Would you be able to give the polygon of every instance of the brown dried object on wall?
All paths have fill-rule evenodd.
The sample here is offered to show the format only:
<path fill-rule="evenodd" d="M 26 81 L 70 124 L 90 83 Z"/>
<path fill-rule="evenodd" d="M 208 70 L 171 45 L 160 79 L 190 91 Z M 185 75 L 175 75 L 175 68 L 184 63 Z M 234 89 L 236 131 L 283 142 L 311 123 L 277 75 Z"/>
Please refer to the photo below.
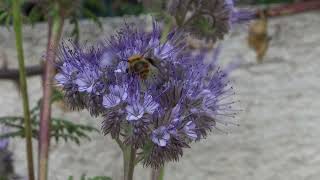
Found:
<path fill-rule="evenodd" d="M 267 27 L 268 29 L 268 20 L 264 12 L 260 12 L 260 18 L 257 20 L 251 23 L 249 27 L 248 42 L 249 47 L 255 51 L 257 56 L 256 57 L 258 63 L 262 63 L 264 57 L 268 49 L 270 40 L 271 38 L 269 37 Z"/>

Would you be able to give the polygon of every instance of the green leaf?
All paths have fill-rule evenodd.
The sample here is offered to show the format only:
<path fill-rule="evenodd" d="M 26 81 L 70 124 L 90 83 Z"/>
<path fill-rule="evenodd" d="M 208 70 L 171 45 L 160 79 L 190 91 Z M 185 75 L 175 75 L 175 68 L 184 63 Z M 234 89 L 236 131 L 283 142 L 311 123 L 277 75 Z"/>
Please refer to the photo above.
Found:
<path fill-rule="evenodd" d="M 61 139 L 67 142 L 70 141 L 80 145 L 81 140 L 85 139 L 91 141 L 89 133 L 94 132 L 99 132 L 99 130 L 94 127 L 88 125 L 84 125 L 72 122 L 72 121 L 60 118 L 52 117 L 51 121 L 50 137 L 54 138 L 58 143 Z M 23 117 L 17 116 L 5 116 L 0 118 L 0 124 L 4 125 L 10 129 L 10 132 L 0 135 L 3 137 L 19 137 L 24 138 L 24 124 Z M 40 105 L 41 100 L 39 100 L 37 104 L 31 110 L 31 125 L 33 134 L 33 138 L 37 139 L 39 135 L 39 129 L 40 119 L 39 121 L 40 113 Z M 53 94 L 52 103 L 57 100 L 62 98 L 62 93 L 57 90 Z"/>
<path fill-rule="evenodd" d="M 3 11 L 0 13 L 0 23 L 7 17 L 8 13 L 9 12 Z"/>
<path fill-rule="evenodd" d="M 142 151 L 143 149 L 143 154 L 141 154 L 145 157 L 149 156 L 149 155 L 151 152 L 153 148 L 154 144 L 154 142 L 153 144 L 150 140 L 143 146 Z"/>
<path fill-rule="evenodd" d="M 35 23 L 41 20 L 41 18 L 43 15 L 41 12 L 41 8 L 40 10 L 39 6 L 34 6 L 30 11 L 28 16 L 27 18 L 29 22 L 30 22 L 33 27 Z"/>
<path fill-rule="evenodd" d="M 24 131 L 18 130 L 19 131 L 12 132 L 4 133 L 0 135 L 0 138 L 7 138 L 22 137 L 26 137 L 24 135 Z"/>
<path fill-rule="evenodd" d="M 86 175 L 84 173 L 81 177 L 81 180 L 85 180 L 86 179 Z"/>
<path fill-rule="evenodd" d="M 93 20 L 98 26 L 102 31 L 103 28 L 102 24 L 101 22 L 97 16 L 90 10 L 86 8 L 83 9 L 83 14 L 87 17 Z"/>
<path fill-rule="evenodd" d="M 5 24 L 8 30 L 10 30 L 11 14 L 11 13 L 6 16 Z"/>
<path fill-rule="evenodd" d="M 74 37 L 77 42 L 79 41 L 80 32 L 79 28 L 79 24 L 78 19 L 74 16 L 72 16 L 70 20 L 70 24 L 73 24 L 74 25 L 73 29 L 71 33 L 71 36 Z"/>
<path fill-rule="evenodd" d="M 51 100 L 52 103 L 62 100 L 63 100 L 64 95 L 63 94 L 62 92 L 55 88 L 53 88 Z"/>
<path fill-rule="evenodd" d="M 4 122 L 9 121 L 14 121 L 23 120 L 23 117 L 13 116 L 3 116 L 5 117 L 0 117 L 0 124 L 1 122 L 2 121 L 6 121 Z"/>

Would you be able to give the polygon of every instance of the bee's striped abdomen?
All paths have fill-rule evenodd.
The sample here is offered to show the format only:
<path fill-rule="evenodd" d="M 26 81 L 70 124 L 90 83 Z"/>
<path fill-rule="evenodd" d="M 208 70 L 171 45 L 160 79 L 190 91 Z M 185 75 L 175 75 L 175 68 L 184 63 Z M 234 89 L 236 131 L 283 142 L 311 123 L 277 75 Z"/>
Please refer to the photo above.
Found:
<path fill-rule="evenodd" d="M 131 63 L 133 63 L 142 59 L 144 58 L 140 55 L 132 55 L 132 56 L 128 58 L 128 62 Z"/>
<path fill-rule="evenodd" d="M 128 58 L 129 68 L 130 71 L 139 75 L 141 79 L 145 79 L 147 78 L 150 71 L 150 69 L 149 71 L 150 66 L 149 62 L 140 55 L 134 55 Z"/>

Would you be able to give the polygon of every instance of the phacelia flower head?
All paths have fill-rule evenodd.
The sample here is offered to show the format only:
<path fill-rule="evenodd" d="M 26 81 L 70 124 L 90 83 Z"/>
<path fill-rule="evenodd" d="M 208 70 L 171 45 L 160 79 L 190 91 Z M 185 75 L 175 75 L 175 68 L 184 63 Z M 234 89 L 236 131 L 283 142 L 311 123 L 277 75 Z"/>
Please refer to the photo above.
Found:
<path fill-rule="evenodd" d="M 234 6 L 234 0 L 170 0 L 168 4 L 168 12 L 174 17 L 176 22 L 178 26 L 184 28 L 193 35 L 201 39 L 216 41 L 217 40 L 222 40 L 227 33 L 229 32 L 233 25 L 247 22 L 254 17 L 254 13 L 250 11 L 242 9 L 239 9 Z"/>
<path fill-rule="evenodd" d="M 166 38 L 161 37 L 161 29 L 157 23 L 153 21 L 153 28 L 151 32 L 140 29 L 133 24 L 126 24 L 116 33 L 98 48 L 90 48 L 80 47 L 70 43 L 61 47 L 58 66 L 59 72 L 56 76 L 57 85 L 61 86 L 71 107 L 80 109 L 85 108 L 89 110 L 92 115 L 101 115 L 104 119 L 102 126 L 103 134 L 109 134 L 115 139 L 133 147 L 139 152 L 137 159 L 141 159 L 144 165 L 156 168 L 163 166 L 165 162 L 178 160 L 185 148 L 189 148 L 190 143 L 203 139 L 215 127 L 217 122 L 223 122 L 224 115 L 230 115 L 232 102 L 228 100 L 233 94 L 228 78 L 228 72 L 219 69 L 215 60 L 210 64 L 204 64 L 205 55 L 201 53 L 191 53 L 186 49 L 184 37 L 179 31 L 170 32 Z"/>

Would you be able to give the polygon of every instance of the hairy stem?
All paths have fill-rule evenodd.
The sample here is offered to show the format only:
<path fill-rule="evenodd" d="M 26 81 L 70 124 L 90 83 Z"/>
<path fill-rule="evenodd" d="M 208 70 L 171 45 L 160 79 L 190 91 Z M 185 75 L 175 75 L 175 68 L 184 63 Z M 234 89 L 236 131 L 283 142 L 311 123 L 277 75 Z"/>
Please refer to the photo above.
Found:
<path fill-rule="evenodd" d="M 128 164 L 129 154 L 125 151 L 127 150 L 123 150 L 123 174 L 124 172 L 123 176 L 124 180 L 127 180 L 128 165 L 129 163 Z"/>
<path fill-rule="evenodd" d="M 128 168 L 128 173 L 127 180 L 133 180 L 133 176 L 135 164 L 136 150 L 133 146 L 131 146 L 130 151 L 130 156 Z"/>
<path fill-rule="evenodd" d="M 114 138 L 117 143 L 122 151 L 124 151 L 124 147 L 125 149 L 123 142 L 119 139 L 121 138 L 118 137 Z"/>
<path fill-rule="evenodd" d="M 152 169 L 151 176 L 151 180 L 164 180 L 164 167 L 159 168 L 161 169 Z"/>
<path fill-rule="evenodd" d="M 128 146 L 123 149 L 124 168 L 124 180 L 133 180 L 133 176 L 134 170 L 136 163 L 135 164 L 136 154 L 136 149 L 132 146 Z"/>
<path fill-rule="evenodd" d="M 54 73 L 54 63 L 56 56 L 56 52 L 59 45 L 59 42 L 62 32 L 64 20 L 64 17 L 57 12 L 49 21 L 49 33 L 46 59 L 44 67 L 43 86 L 43 98 L 41 106 L 40 123 L 39 151 L 39 180 L 46 180 L 48 175 L 48 162 L 50 139 L 50 132 L 51 102 L 52 88 L 51 86 Z"/>
<path fill-rule="evenodd" d="M 34 180 L 34 169 L 33 162 L 32 141 L 32 132 L 30 118 L 29 104 L 27 88 L 26 75 L 24 61 L 22 38 L 22 26 L 20 10 L 20 0 L 13 0 L 13 22 L 16 39 L 16 46 L 19 64 L 19 79 L 21 92 L 23 103 L 24 120 L 26 143 L 27 164 L 28 166 L 28 179 L 30 180 Z"/>

